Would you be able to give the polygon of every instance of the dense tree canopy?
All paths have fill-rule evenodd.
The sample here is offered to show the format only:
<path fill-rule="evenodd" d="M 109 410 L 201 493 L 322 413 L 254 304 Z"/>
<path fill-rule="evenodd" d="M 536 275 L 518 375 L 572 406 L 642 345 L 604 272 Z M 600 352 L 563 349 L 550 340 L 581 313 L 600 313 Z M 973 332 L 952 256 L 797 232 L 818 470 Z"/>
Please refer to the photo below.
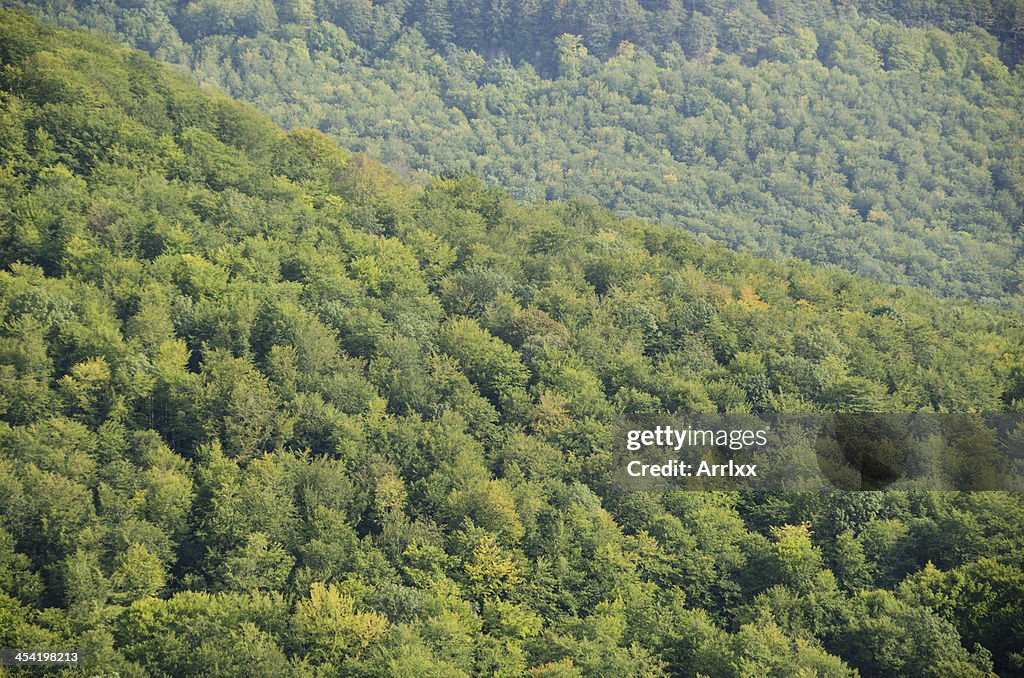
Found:
<path fill-rule="evenodd" d="M 474 177 L 441 176 L 418 188 L 402 182 L 375 160 L 345 151 L 315 130 L 281 131 L 253 109 L 198 87 L 139 53 L 43 26 L 21 13 L 1 12 L 0 37 L 0 647 L 82 647 L 87 671 L 131 675 L 697 675 L 983 675 L 1023 671 L 1024 503 L 1019 495 L 995 493 L 736 494 L 611 492 L 606 481 L 614 419 L 635 412 L 849 410 L 869 405 L 895 411 L 1021 410 L 1024 393 L 1024 331 L 1019 315 L 871 282 L 839 270 L 745 256 L 671 226 L 621 219 L 584 201 L 525 206 Z"/>
<path fill-rule="evenodd" d="M 1018 61 L 1024 21 L 1020 0 L 974 0 L 962 3 L 810 2 L 639 2 L 635 0 L 510 2 L 325 0 L 284 3 L 199 0 L 193 2 L 25 3 L 53 20 L 108 31 L 257 106 L 285 128 L 312 127 L 331 135 L 346 148 L 366 152 L 422 184 L 438 173 L 467 171 L 523 200 L 588 198 L 598 201 L 622 216 L 635 215 L 671 223 L 748 252 L 827 263 L 886 282 L 927 287 L 942 294 L 1006 303 L 1020 309 L 1024 270 L 1020 229 L 1024 216 L 1024 86 Z"/>

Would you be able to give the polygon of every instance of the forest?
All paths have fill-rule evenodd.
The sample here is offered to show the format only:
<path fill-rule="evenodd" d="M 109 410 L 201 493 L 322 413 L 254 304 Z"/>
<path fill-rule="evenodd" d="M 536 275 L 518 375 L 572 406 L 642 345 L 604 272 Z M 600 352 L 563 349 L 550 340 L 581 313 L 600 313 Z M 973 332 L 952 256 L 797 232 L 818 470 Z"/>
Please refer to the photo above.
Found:
<path fill-rule="evenodd" d="M 144 676 L 877 676 L 1020 675 L 1024 664 L 1024 497 L 997 492 L 620 492 L 609 481 L 613 426 L 624 416 L 695 412 L 1019 412 L 1024 410 L 1024 320 L 1011 310 L 872 280 L 838 268 L 740 253 L 672 224 L 623 217 L 584 199 L 523 204 L 481 178 L 455 171 L 415 183 L 314 128 L 281 129 L 253 107 L 196 85 L 189 76 L 95 35 L 49 27 L 17 10 L 0 13 L 0 646 L 82 650 L 82 664 L 67 675 Z"/>
<path fill-rule="evenodd" d="M 1024 45 L 1024 6 L 1020 0 L 974 0 L 962 3 L 709 0 L 553 0 L 470 2 L 459 0 L 356 0 L 100 2 L 1 0 L 62 24 L 107 32 L 240 99 L 251 101 L 283 128 L 315 127 L 345 147 L 380 159 L 405 180 L 421 186 L 440 173 L 472 174 L 523 202 L 581 199 L 599 202 L 621 217 L 639 216 L 710 236 L 732 248 L 781 260 L 790 257 L 831 265 L 878 280 L 1024 311 L 1021 224 L 1024 220 L 1024 84 L 1017 65 Z"/>

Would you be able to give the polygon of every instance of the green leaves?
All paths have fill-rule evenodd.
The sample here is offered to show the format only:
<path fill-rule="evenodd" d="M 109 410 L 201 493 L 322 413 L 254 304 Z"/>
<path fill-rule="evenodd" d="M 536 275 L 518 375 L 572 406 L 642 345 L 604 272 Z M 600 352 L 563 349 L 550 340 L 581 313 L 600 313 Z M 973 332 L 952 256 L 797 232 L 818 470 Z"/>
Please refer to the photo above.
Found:
<path fill-rule="evenodd" d="M 751 496 L 685 493 L 622 495 L 608 481 L 613 421 L 621 415 L 696 411 L 994 409 L 1018 400 L 1024 336 L 1014 314 L 872 283 L 835 270 L 735 254 L 672 226 L 622 220 L 591 204 L 521 205 L 480 179 L 454 175 L 411 186 L 379 162 L 343 151 L 319 130 L 279 131 L 251 109 L 203 92 L 135 55 L 0 14 L 0 55 L 17 63 L 0 74 L 0 486 L 0 644 L 83 647 L 98 672 L 194 675 L 555 675 L 661 675 L 701 671 L 723 676 L 1010 672 L 1018 659 L 1022 503 L 1016 495 Z M 693 54 L 722 64 L 658 63 L 635 42 L 606 65 L 582 54 L 588 37 L 563 44 L 569 78 L 541 83 L 529 69 L 501 66 L 457 49 L 432 57 L 411 32 L 393 51 L 413 79 L 388 116 L 447 77 L 466 112 L 405 126 L 411 144 L 445 129 L 422 150 L 444 156 L 464 133 L 489 135 L 485 117 L 547 102 L 560 124 L 503 130 L 478 150 L 568 185 L 610 185 L 600 164 L 654 139 L 657 161 L 635 176 L 623 162 L 621 194 L 658 201 L 661 183 L 674 187 L 696 224 L 727 203 L 764 206 L 763 192 L 728 165 L 787 166 L 763 185 L 795 202 L 827 213 L 835 200 L 857 206 L 882 231 L 904 223 L 886 193 L 892 162 L 918 168 L 925 146 L 894 150 L 873 139 L 833 152 L 812 123 L 829 112 L 778 105 L 796 76 L 849 91 L 840 39 L 797 30 L 769 46 L 777 59 L 748 70 L 713 51 L 714 39 L 746 50 L 769 28 L 735 15 L 723 30 L 710 16 Z M 357 39 L 388 45 L 387 4 L 295 2 L 281 9 L 294 32 L 287 63 L 336 85 L 302 44 L 303 30 L 333 16 L 380 33 Z M 595 130 L 611 155 L 558 155 L 576 143 L 566 131 L 576 91 L 586 92 L 588 115 L 627 119 L 636 105 L 649 112 L 633 131 Z M 268 6 L 202 1 L 183 8 L 194 31 L 264 31 Z M 279 45 L 261 37 L 232 47 L 232 68 L 258 76 Z M 372 91 L 354 85 L 314 124 L 329 130 L 352 97 L 371 108 L 384 83 Z M 813 39 L 842 65 L 827 73 L 812 59 Z M 813 225 L 793 222 L 790 235 L 804 245 L 819 233 Z M 226 55 L 227 40 L 209 36 L 209 64 Z M 1012 162 L 1000 167 L 1000 190 L 1012 190 Z M 918 57 L 900 53 L 896 30 L 886 63 Z M 836 228 L 861 229 L 853 206 Z M 847 160 L 869 173 L 836 179 Z M 793 5 L 769 1 L 763 8 L 783 18 Z M 986 154 L 972 139 L 956 139 L 971 154 Z M 931 190 L 957 192 L 939 173 Z M 329 58 L 351 53 L 367 56 L 347 42 Z M 653 119 L 671 109 L 671 130 Z M 985 441 L 964 434 L 965 451 Z"/>
<path fill-rule="evenodd" d="M 354 598 L 339 591 L 338 587 L 315 583 L 310 588 L 310 597 L 297 605 L 293 621 L 294 629 L 313 651 L 314 656 L 331 661 L 338 661 L 350 656 L 360 656 L 379 643 L 389 628 L 387 619 L 378 613 L 357 610 Z"/>
<path fill-rule="evenodd" d="M 482 599 L 505 597 L 523 582 L 517 566 L 512 560 L 503 554 L 494 537 L 488 535 L 481 538 L 473 549 L 471 558 L 465 565 L 466 576 L 475 595 Z"/>
<path fill-rule="evenodd" d="M 153 596 L 161 592 L 166 582 L 166 575 L 162 564 L 158 558 L 147 550 L 143 544 L 133 544 L 127 551 L 119 556 L 110 579 L 114 602 L 127 603 Z"/>
<path fill-rule="evenodd" d="M 460 366 L 470 380 L 479 387 L 482 394 L 496 404 L 506 403 L 526 386 L 529 373 L 513 349 L 490 334 L 472 319 L 463 317 L 451 320 L 442 327 L 439 338 L 439 348 L 459 361 Z"/>
<path fill-rule="evenodd" d="M 225 559 L 223 566 L 223 579 L 230 590 L 243 592 L 252 591 L 273 591 L 283 589 L 294 565 L 294 559 L 278 544 L 269 542 L 264 533 L 256 532 L 248 535 L 245 544 Z"/>

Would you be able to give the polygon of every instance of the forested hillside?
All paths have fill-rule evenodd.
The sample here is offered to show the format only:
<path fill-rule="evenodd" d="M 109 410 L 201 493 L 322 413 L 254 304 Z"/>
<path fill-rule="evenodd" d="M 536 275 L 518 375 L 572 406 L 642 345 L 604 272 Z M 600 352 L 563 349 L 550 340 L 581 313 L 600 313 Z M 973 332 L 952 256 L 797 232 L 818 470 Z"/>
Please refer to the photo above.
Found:
<path fill-rule="evenodd" d="M 706 2 L 478 2 L 333 0 L 282 3 L 199 0 L 194 2 L 20 3 L 52 20 L 107 31 L 259 107 L 285 128 L 316 127 L 352 150 L 364 151 L 421 184 L 437 173 L 467 171 L 525 201 L 589 197 L 624 215 L 639 215 L 709 235 L 736 250 L 833 264 L 885 282 L 922 286 L 941 293 L 1022 307 L 1021 225 L 1024 218 L 1024 84 L 1017 68 L 1024 15 L 1018 1 L 950 3 Z"/>
<path fill-rule="evenodd" d="M 583 201 L 524 206 L 475 178 L 442 177 L 410 187 L 367 156 L 346 152 L 318 130 L 281 131 L 250 107 L 201 90 L 149 58 L 90 36 L 45 27 L 21 13 L 0 12 L 0 647 L 83 648 L 86 675 L 694 676 L 843 675 L 981 676 L 1024 672 L 1024 499 L 1003 493 L 841 493 L 833 494 L 617 493 L 607 483 L 613 422 L 623 414 L 708 411 L 1021 411 L 1024 398 L 1024 330 L 1018 315 L 877 284 L 841 271 L 743 256 L 676 227 L 623 220 Z"/>
<path fill-rule="evenodd" d="M 998 57 L 1011 66 L 1024 57 L 1024 2 L 1020 0 L 968 0 L 956 3 L 938 3 L 927 0 L 892 1 L 880 0 L 489 0 L 307 0 L 233 2 L 229 0 L 164 0 L 93 2 L 85 0 L 53 0 L 43 3 L 27 3 L 65 21 L 101 22 L 168 49 L 180 40 L 190 43 L 212 35 L 248 37 L 321 20 L 342 28 L 358 46 L 378 53 L 391 47 L 405 27 L 416 27 L 435 49 L 453 44 L 488 57 L 505 57 L 516 63 L 528 61 L 549 75 L 559 68 L 562 35 L 581 35 L 590 51 L 603 60 L 614 55 L 623 40 L 656 51 L 682 47 L 690 54 L 703 57 L 716 49 L 746 57 L 773 46 L 772 41 L 799 33 L 800 29 L 820 30 L 835 20 L 855 23 L 862 17 L 915 28 L 937 28 L 950 33 L 969 31 L 987 33 L 998 41 Z M 905 53 L 897 43 L 889 45 Z"/>

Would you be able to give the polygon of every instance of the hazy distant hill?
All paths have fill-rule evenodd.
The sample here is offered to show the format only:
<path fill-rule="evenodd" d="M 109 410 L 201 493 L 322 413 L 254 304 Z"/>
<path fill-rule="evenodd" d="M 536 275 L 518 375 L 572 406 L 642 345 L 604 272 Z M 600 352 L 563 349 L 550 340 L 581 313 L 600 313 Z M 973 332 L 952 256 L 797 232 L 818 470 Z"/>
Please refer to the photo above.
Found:
<path fill-rule="evenodd" d="M 50 3 L 30 8 L 57 21 L 107 31 L 255 104 L 284 127 L 317 127 L 351 149 L 366 151 L 410 177 L 468 171 L 524 200 L 594 198 L 622 215 L 642 215 L 709 235 L 735 249 L 836 265 L 886 282 L 925 286 L 943 294 L 1013 302 L 1020 309 L 1021 225 L 1024 220 L 1024 94 L 1020 72 L 1007 70 L 1019 55 L 1020 3 L 847 3 L 840 12 L 829 3 L 445 2 L 202 2 L 188 3 Z"/>

